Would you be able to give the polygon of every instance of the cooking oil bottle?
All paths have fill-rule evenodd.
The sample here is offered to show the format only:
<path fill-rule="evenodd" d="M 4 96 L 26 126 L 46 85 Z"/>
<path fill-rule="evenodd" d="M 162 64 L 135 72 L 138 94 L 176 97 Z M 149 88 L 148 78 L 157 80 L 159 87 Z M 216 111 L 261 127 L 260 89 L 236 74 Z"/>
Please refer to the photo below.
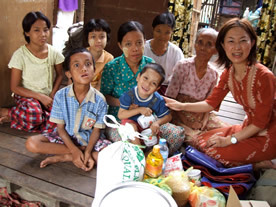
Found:
<path fill-rule="evenodd" d="M 161 175 L 162 174 L 163 158 L 160 152 L 160 147 L 159 145 L 155 145 L 153 148 L 153 149 L 148 155 L 146 159 L 146 161 L 145 174 L 148 175 L 144 177 L 146 177 L 148 176 L 152 178 L 155 178 Z"/>

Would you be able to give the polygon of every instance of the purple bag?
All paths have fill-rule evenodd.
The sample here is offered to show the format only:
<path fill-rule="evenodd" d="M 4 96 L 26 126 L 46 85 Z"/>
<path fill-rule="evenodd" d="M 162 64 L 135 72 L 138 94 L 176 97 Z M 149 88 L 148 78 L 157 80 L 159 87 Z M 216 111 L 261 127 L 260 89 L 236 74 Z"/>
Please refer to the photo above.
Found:
<path fill-rule="evenodd" d="M 249 173 L 253 174 L 253 168 L 252 164 L 250 164 L 234 167 L 229 168 L 225 168 L 222 164 L 217 161 L 204 153 L 201 152 L 197 150 L 191 146 L 187 146 L 185 156 L 189 161 L 193 161 L 192 162 L 205 167 L 219 174 L 230 174 L 245 173 Z"/>
<path fill-rule="evenodd" d="M 203 185 L 216 188 L 220 191 L 225 195 L 228 196 L 231 184 L 239 197 L 242 197 L 254 184 L 256 180 L 253 174 L 253 168 L 251 164 L 245 165 L 229 168 L 224 167 L 223 165 L 214 159 L 207 155 L 197 150 L 190 146 L 186 147 L 186 153 L 182 156 L 182 160 L 183 168 L 187 169 L 192 166 L 195 169 L 201 170 L 202 177 L 201 182 Z"/>

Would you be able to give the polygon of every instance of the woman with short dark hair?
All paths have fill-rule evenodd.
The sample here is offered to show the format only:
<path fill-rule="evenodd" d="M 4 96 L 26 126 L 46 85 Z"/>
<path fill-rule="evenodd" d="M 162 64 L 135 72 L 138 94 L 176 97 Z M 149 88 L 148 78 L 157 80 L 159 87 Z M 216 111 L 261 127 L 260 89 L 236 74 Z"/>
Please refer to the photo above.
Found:
<path fill-rule="evenodd" d="M 172 75 L 173 68 L 178 61 L 184 58 L 183 52 L 180 48 L 169 41 L 173 32 L 175 24 L 175 18 L 173 14 L 169 12 L 165 12 L 158 15 L 154 18 L 152 23 L 153 31 L 153 39 L 152 39 L 146 41 L 144 54 L 147 56 L 152 58 L 157 63 L 161 65 L 165 70 L 166 74 L 166 78 L 162 85 L 158 91 L 162 95 L 164 95 Z"/>

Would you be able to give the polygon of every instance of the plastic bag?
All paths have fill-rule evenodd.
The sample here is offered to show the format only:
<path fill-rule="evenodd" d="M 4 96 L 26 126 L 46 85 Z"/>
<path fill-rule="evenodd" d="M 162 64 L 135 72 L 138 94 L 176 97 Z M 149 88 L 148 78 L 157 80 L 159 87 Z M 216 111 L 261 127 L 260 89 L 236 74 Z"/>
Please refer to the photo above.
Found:
<path fill-rule="evenodd" d="M 165 177 L 166 176 L 171 172 L 177 170 L 183 170 L 183 167 L 181 159 L 181 154 L 181 153 L 168 158 L 166 162 L 164 173 Z"/>
<path fill-rule="evenodd" d="M 169 177 L 165 177 L 161 175 L 162 176 L 160 176 L 157 178 L 149 178 L 144 180 L 143 182 L 151 184 L 156 186 L 162 189 L 171 195 L 172 195 L 172 191 L 170 187 L 165 183 L 170 179 L 172 178 L 168 176 Z"/>
<path fill-rule="evenodd" d="M 189 202 L 191 206 L 192 207 L 208 206 L 217 207 L 225 207 L 226 202 L 224 197 L 219 191 L 214 188 L 212 188 L 205 186 L 200 187 L 194 186 L 193 186 L 191 190 L 191 192 L 189 196 Z"/>
<path fill-rule="evenodd" d="M 181 207 L 185 205 L 188 201 L 188 200 L 190 193 L 190 182 L 189 182 L 187 174 L 182 170 L 178 170 L 170 172 L 168 176 L 172 177 L 168 180 L 166 182 L 172 190 L 172 195 L 178 206 Z"/>
<path fill-rule="evenodd" d="M 118 128 L 120 134 L 125 141 L 120 141 L 113 143 L 100 151 L 98 156 L 97 171 L 96 188 L 95 199 L 100 198 L 108 192 L 114 185 L 128 181 L 142 181 L 144 173 L 145 163 L 145 157 L 143 151 L 136 145 L 130 143 L 125 140 L 130 139 L 134 139 L 133 135 L 136 136 L 134 129 L 129 128 L 127 129 L 125 125 L 120 125 L 113 116 L 107 115 L 104 119 L 105 123 L 109 126 Z M 111 124 L 106 121 L 107 117 L 114 121 L 116 124 Z"/>

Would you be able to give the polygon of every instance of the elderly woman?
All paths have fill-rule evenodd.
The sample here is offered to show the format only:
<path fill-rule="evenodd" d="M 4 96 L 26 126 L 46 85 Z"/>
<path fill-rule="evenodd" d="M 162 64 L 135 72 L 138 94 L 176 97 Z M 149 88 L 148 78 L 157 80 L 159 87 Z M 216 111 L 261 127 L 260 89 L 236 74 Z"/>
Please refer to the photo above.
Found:
<path fill-rule="evenodd" d="M 109 106 L 108 113 L 116 117 L 118 113 L 120 104 L 119 98 L 124 92 L 128 91 L 132 88 L 137 85 L 137 80 L 138 75 L 146 64 L 154 61 L 151 58 L 144 56 L 144 46 L 145 40 L 143 26 L 139 22 L 135 21 L 129 21 L 122 24 L 118 31 L 118 44 L 123 53 L 122 55 L 114 59 L 105 65 L 102 76 L 101 87 L 101 91 L 104 95 Z M 171 147 L 171 153 L 172 152 L 179 148 L 182 144 L 184 140 L 184 130 L 182 127 L 178 127 L 172 124 L 168 123 L 160 127 L 161 136 L 166 139 Z M 106 132 L 107 138 L 113 141 L 118 141 L 121 139 L 116 130 L 107 127 Z M 132 107 L 138 107 L 133 105 Z"/>
<path fill-rule="evenodd" d="M 196 56 L 194 57 L 182 60 L 177 63 L 174 69 L 171 81 L 166 92 L 166 96 L 173 98 L 181 102 L 196 102 L 204 100 L 211 93 L 217 82 L 218 74 L 214 68 L 208 63 L 211 58 L 216 52 L 215 44 L 218 32 L 211 28 L 203 28 L 198 31 L 196 38 L 195 45 Z M 204 131 L 224 126 L 224 123 L 217 118 L 215 114 L 207 112 L 205 113 L 196 113 L 185 111 L 173 112 L 173 123 L 185 127 L 186 141 L 189 142 L 194 137 Z"/>
<path fill-rule="evenodd" d="M 203 133 L 197 138 L 196 147 L 226 166 L 235 166 L 252 163 L 255 169 L 262 168 L 272 168 L 276 169 L 276 164 L 271 161 L 276 158 L 276 98 L 276 79 L 272 72 L 262 64 L 256 62 L 256 45 L 257 37 L 253 28 L 249 21 L 245 19 L 234 18 L 225 23 L 220 30 L 217 38 L 216 45 L 219 56 L 218 61 L 219 65 L 224 65 L 225 69 L 220 78 L 220 82 L 214 89 L 211 95 L 203 101 L 195 103 L 181 103 L 175 100 L 166 98 L 167 106 L 174 110 L 183 110 L 193 112 L 208 112 L 219 108 L 220 104 L 230 90 L 234 98 L 243 107 L 247 117 L 241 125 L 235 125 L 216 129 Z"/>
<path fill-rule="evenodd" d="M 165 69 L 166 75 L 165 80 L 162 85 L 158 91 L 162 95 L 164 95 L 172 75 L 173 69 L 175 65 L 179 60 L 184 59 L 183 51 L 177 46 L 170 42 L 169 41 L 173 32 L 175 24 L 175 19 L 173 14 L 169 12 L 165 12 L 160 14 L 155 17 L 152 23 L 153 31 L 153 39 L 148 40 L 146 41 L 144 54 L 147 56 L 152 58 L 157 63 L 161 65 Z"/>

